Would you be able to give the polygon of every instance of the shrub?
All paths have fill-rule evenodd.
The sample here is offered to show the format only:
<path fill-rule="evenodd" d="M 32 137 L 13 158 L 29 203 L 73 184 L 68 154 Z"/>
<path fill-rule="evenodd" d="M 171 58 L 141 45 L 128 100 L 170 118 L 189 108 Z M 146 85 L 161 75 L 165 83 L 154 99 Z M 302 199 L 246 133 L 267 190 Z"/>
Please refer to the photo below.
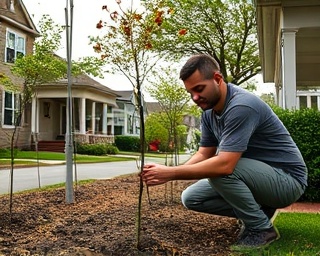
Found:
<path fill-rule="evenodd" d="M 115 144 L 117 148 L 121 151 L 138 152 L 140 152 L 141 147 L 140 138 L 141 137 L 133 136 L 118 135 L 116 136 L 115 137 Z"/>
<path fill-rule="evenodd" d="M 307 109 L 291 111 L 282 109 L 278 107 L 272 107 L 274 111 L 286 127 L 300 150 L 308 168 L 308 183 L 309 185 L 306 191 L 301 200 L 314 201 L 320 201 L 320 131 L 319 127 L 320 121 L 320 112 L 316 110 L 312 109 Z"/>
<path fill-rule="evenodd" d="M 79 154 L 94 155 L 99 156 L 109 154 L 117 154 L 119 151 L 117 147 L 113 145 L 109 144 L 105 144 L 101 143 L 97 144 L 92 144 L 84 143 L 82 144 L 77 144 L 76 149 L 77 153 Z"/>

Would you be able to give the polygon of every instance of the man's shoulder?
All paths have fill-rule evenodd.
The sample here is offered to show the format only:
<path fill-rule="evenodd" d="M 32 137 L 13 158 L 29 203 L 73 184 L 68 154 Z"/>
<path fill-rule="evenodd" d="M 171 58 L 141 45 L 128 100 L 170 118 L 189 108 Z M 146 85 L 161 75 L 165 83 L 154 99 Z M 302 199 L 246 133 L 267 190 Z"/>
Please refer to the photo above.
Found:
<path fill-rule="evenodd" d="M 232 84 L 228 84 L 228 87 L 230 91 L 228 100 L 230 104 L 235 105 L 240 105 L 257 107 L 257 105 L 264 104 L 262 100 L 256 95 L 236 85 Z"/>

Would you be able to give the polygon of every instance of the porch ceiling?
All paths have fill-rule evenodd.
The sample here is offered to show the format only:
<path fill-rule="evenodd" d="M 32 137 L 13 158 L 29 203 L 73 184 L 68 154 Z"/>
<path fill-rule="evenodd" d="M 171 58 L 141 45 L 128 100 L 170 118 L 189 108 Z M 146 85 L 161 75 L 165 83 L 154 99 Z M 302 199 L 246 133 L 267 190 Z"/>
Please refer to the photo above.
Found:
<path fill-rule="evenodd" d="M 285 0 L 280 0 L 276 1 L 272 0 L 255 0 L 254 3 L 256 7 L 260 56 L 263 74 L 263 78 L 264 82 L 273 82 L 278 83 L 281 77 L 281 30 L 283 27 L 283 8 L 287 8 L 289 15 L 297 11 L 306 19 L 308 19 L 309 13 L 305 12 L 304 17 L 301 13 L 302 10 L 306 10 L 306 8 L 312 6 L 312 9 L 316 8 L 320 8 L 319 1 L 305 0 L 293 0 L 289 1 Z M 298 31 L 296 35 L 296 73 L 297 87 L 320 87 L 320 77 L 318 73 L 320 69 L 320 26 L 316 16 L 315 20 L 317 25 L 309 25 L 310 21 L 303 22 L 297 27 Z"/>

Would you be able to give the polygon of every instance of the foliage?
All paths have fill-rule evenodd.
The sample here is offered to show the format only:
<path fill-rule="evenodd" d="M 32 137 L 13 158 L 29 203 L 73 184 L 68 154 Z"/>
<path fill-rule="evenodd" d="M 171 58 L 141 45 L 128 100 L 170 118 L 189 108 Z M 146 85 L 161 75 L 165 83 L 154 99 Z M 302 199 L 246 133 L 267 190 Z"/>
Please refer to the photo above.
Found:
<path fill-rule="evenodd" d="M 106 13 L 105 20 L 98 21 L 97 28 L 101 30 L 101 35 L 95 37 L 91 36 L 89 41 L 96 53 L 98 53 L 101 59 L 112 73 L 121 73 L 128 79 L 134 88 L 140 90 L 143 83 L 147 75 L 157 63 L 161 59 L 161 55 L 152 52 L 152 39 L 156 34 L 161 32 L 161 28 L 164 17 L 164 10 L 155 4 L 151 10 L 139 10 L 132 7 L 126 9 L 121 6 L 121 1 L 117 1 L 118 5 L 118 9 L 111 11 L 107 5 L 101 7 Z"/>
<path fill-rule="evenodd" d="M 37 86 L 58 80 L 66 76 L 67 70 L 67 65 L 65 61 L 55 55 L 54 52 L 58 50 L 60 46 L 62 28 L 54 23 L 52 19 L 48 15 L 44 15 L 40 21 L 39 26 L 41 34 L 41 37 L 36 40 L 34 44 L 34 50 L 33 54 L 28 55 L 18 58 L 15 62 L 12 68 L 12 72 L 16 75 L 24 79 L 24 88 L 23 95 L 25 103 L 29 102 L 34 95 Z"/>
<path fill-rule="evenodd" d="M 141 149 L 141 142 L 139 137 L 133 136 L 118 135 L 116 136 L 115 137 L 115 144 L 120 151 L 126 151 L 135 152 L 139 152 Z"/>
<path fill-rule="evenodd" d="M 152 87 L 148 87 L 147 90 L 153 98 L 157 100 L 160 106 L 161 112 L 161 120 L 159 120 L 163 127 L 167 130 L 168 138 L 162 142 L 167 141 L 166 152 L 173 146 L 174 152 L 178 152 L 181 145 L 186 143 L 181 139 L 181 134 L 186 134 L 186 131 L 182 132 L 178 132 L 178 128 L 183 122 L 183 116 L 190 113 L 189 109 L 193 111 L 196 109 L 190 107 L 191 105 L 190 96 L 182 85 L 173 76 L 176 72 L 171 69 L 164 69 L 162 73 L 158 75 L 158 79 L 154 82 Z M 162 143 L 162 147 L 164 146 Z"/>
<path fill-rule="evenodd" d="M 150 145 L 149 144 L 154 141 L 158 141 L 160 142 L 159 146 L 159 150 L 163 152 L 167 152 L 167 146 L 169 142 L 168 140 L 169 136 L 168 134 L 168 130 L 164 124 L 167 120 L 165 114 L 161 113 L 151 113 L 151 114 L 147 116 L 145 125 L 146 127 L 145 132 L 146 144 Z"/>
<path fill-rule="evenodd" d="M 144 113 L 143 106 L 142 85 L 148 74 L 154 67 L 161 58 L 161 55 L 153 53 L 151 49 L 153 48 L 152 39 L 156 33 L 160 33 L 164 17 L 164 10 L 155 4 L 151 10 L 146 10 L 140 11 L 133 8 L 133 2 L 132 0 L 130 8 L 124 9 L 121 5 L 121 0 L 115 0 L 118 5 L 118 10 L 111 11 L 106 4 L 102 8 L 106 13 L 107 19 L 98 21 L 96 27 L 101 30 L 101 36 L 95 37 L 90 37 L 90 42 L 94 45 L 94 49 L 111 69 L 112 72 L 120 72 L 130 81 L 134 89 L 136 106 L 139 112 L 140 122 L 140 142 L 142 146 L 136 148 L 132 147 L 130 150 L 140 150 L 141 154 L 141 163 L 140 167 L 142 171 L 144 165 L 145 139 Z M 141 209 L 143 186 L 142 178 L 140 175 L 140 182 L 137 225 L 137 247 L 140 248 L 140 239 Z M 128 147 L 128 145 L 121 144 L 121 146 Z M 118 146 L 122 150 L 127 150 L 122 148 Z"/>
<path fill-rule="evenodd" d="M 2 73 L 0 73 L 0 89 L 5 88 L 5 90 L 16 92 L 20 89 L 19 88 L 17 85 L 13 84 L 12 80 L 9 77 Z"/>
<path fill-rule="evenodd" d="M 255 10 L 252 4 L 246 0 L 239 0 L 227 1 L 219 0 L 215 1 L 199 0 L 165 0 L 161 3 L 171 10 L 172 15 L 163 21 L 163 33 L 159 34 L 154 38 L 153 45 L 159 51 L 167 53 L 171 60 L 197 53 L 207 53 L 217 60 L 221 68 L 221 72 L 227 81 L 239 85 L 258 74 L 261 70 L 258 52 L 258 45 L 256 35 Z M 152 10 L 154 5 L 154 1 L 148 0 L 144 2 L 147 9 Z"/>
<path fill-rule="evenodd" d="M 117 147 L 113 145 L 104 143 L 93 144 L 85 143 L 81 143 L 76 146 L 76 150 L 78 154 L 83 154 L 100 156 L 108 154 L 117 154 L 119 151 Z"/>
<path fill-rule="evenodd" d="M 308 186 L 304 195 L 300 200 L 315 201 L 320 202 L 320 193 L 319 189 L 320 185 L 320 131 L 319 127 L 320 119 L 320 112 L 316 110 L 312 109 L 294 110 L 285 110 L 281 108 L 273 106 L 274 111 L 286 127 L 290 133 L 293 139 L 302 153 L 303 157 L 308 168 Z"/>
<path fill-rule="evenodd" d="M 23 94 L 25 102 L 29 102 L 35 93 L 37 87 L 45 84 L 55 82 L 67 76 L 67 64 L 66 60 L 56 55 L 55 52 L 59 50 L 61 46 L 62 33 L 64 28 L 55 23 L 49 15 L 43 15 L 39 23 L 39 27 L 41 36 L 35 40 L 34 44 L 33 53 L 19 58 L 15 62 L 11 70 L 16 75 L 23 78 L 25 86 Z M 72 61 L 72 72 L 74 76 L 76 76 L 83 73 L 90 74 L 97 76 L 101 76 L 101 67 L 100 69 L 101 62 L 93 59 L 86 59 L 78 62 Z"/>
<path fill-rule="evenodd" d="M 260 97 L 263 101 L 270 105 L 274 105 L 275 103 L 275 95 L 273 93 L 269 93 L 267 94 L 262 94 Z"/>

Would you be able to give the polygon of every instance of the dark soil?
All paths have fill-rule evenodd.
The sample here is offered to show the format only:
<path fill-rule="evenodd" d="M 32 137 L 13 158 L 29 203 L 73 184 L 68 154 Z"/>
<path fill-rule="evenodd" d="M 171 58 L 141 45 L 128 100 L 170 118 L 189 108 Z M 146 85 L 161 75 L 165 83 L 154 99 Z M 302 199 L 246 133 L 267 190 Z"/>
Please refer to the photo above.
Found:
<path fill-rule="evenodd" d="M 136 174 L 108 180 L 99 180 L 92 183 L 76 186 L 75 191 L 75 203 L 69 205 L 65 201 L 65 188 L 48 191 L 31 192 L 13 195 L 12 216 L 9 215 L 9 195 L 0 195 L 0 255 L 10 256 L 39 255 L 66 255 L 70 256 L 125 255 L 171 255 L 175 256 L 188 255 L 206 256 L 213 255 L 230 255 L 230 245 L 235 242 L 238 232 L 238 227 L 235 219 L 215 216 L 194 212 L 186 209 L 181 205 L 180 198 L 181 191 L 192 182 L 188 181 L 178 181 L 155 187 L 149 187 L 151 205 L 149 204 L 146 189 L 143 193 L 139 246 L 137 236 L 137 215 L 139 187 L 139 179 Z"/>

